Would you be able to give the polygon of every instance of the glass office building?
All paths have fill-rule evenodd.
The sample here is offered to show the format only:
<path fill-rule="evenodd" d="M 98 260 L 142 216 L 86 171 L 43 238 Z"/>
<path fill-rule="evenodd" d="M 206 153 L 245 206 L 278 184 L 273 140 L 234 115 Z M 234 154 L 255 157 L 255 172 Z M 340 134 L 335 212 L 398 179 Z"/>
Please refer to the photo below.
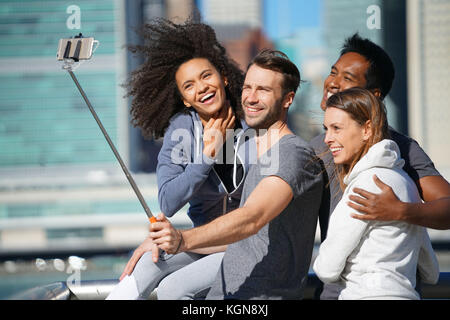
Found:
<path fill-rule="evenodd" d="M 100 43 L 91 60 L 81 63 L 74 72 L 102 122 L 125 162 L 129 163 L 130 130 L 128 110 L 128 102 L 120 85 L 126 81 L 128 57 L 124 45 L 127 39 L 126 16 L 128 2 L 115 0 L 43 1 L 21 1 L 0 1 L 0 4 L 0 169 L 0 253 L 19 252 L 33 250 L 59 249 L 74 246 L 90 248 L 107 245 L 134 245 L 146 233 L 146 219 L 144 213 L 95 121 L 70 76 L 62 68 L 62 63 L 55 59 L 59 39 L 72 37 L 81 33 L 85 36 L 94 36 Z M 137 175 L 136 179 L 148 201 L 152 210 L 158 211 L 154 175 Z M 122 227 L 128 228 L 127 237 L 119 237 L 116 231 Z"/>

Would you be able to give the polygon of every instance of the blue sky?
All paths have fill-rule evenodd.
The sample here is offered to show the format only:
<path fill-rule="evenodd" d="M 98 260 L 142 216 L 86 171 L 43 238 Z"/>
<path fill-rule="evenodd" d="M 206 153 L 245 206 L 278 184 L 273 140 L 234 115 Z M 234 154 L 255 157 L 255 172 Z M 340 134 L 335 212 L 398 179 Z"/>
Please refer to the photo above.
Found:
<path fill-rule="evenodd" d="M 320 24 L 320 12 L 322 0 L 261 0 L 263 7 L 263 28 L 265 33 L 271 40 L 275 40 L 291 36 L 294 31 L 300 27 L 318 27 Z M 204 10 L 204 0 L 195 0 L 201 12 Z"/>
<path fill-rule="evenodd" d="M 320 24 L 320 16 L 321 0 L 262 0 L 264 4 L 264 30 L 267 36 L 273 40 L 290 36 L 294 31 L 300 27 L 318 27 Z"/>

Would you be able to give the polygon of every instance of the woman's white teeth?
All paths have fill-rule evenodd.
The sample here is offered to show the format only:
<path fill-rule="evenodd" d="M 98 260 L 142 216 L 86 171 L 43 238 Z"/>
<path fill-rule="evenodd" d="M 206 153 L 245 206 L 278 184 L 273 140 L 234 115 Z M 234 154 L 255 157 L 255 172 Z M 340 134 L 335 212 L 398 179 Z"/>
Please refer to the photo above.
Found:
<path fill-rule="evenodd" d="M 332 92 L 328 92 L 327 95 L 327 99 L 334 94 Z"/>
<path fill-rule="evenodd" d="M 213 96 L 214 96 L 214 93 L 210 93 L 206 95 L 200 100 L 202 103 Z"/>
<path fill-rule="evenodd" d="M 339 151 L 343 149 L 343 147 L 330 147 L 330 151 L 333 152 Z"/>

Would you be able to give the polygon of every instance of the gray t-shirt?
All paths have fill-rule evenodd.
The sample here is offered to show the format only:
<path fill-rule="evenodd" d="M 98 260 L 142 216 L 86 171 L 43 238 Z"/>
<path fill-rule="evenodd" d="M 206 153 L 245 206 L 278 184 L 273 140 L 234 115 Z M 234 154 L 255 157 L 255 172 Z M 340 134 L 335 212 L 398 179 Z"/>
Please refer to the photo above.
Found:
<path fill-rule="evenodd" d="M 216 279 L 206 299 L 298 299 L 302 297 L 310 264 L 322 191 L 322 183 L 321 168 L 312 148 L 308 147 L 307 143 L 295 135 L 285 135 L 265 154 L 261 156 L 257 163 L 251 166 L 245 181 L 241 202 L 241 207 L 261 180 L 268 176 L 278 176 L 289 184 L 293 192 L 293 198 L 286 208 L 275 218 L 263 227 L 257 234 L 232 244 L 228 246 Z M 267 197 L 276 197 L 276 194 L 268 194 Z"/>

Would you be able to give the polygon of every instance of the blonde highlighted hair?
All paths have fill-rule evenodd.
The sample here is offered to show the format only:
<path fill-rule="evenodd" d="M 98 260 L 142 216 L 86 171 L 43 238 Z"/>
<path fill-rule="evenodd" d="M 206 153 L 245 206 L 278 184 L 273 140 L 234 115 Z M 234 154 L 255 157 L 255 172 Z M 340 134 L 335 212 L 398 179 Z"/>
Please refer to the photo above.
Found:
<path fill-rule="evenodd" d="M 345 111 L 350 117 L 360 125 L 363 126 L 370 120 L 371 137 L 364 144 L 350 164 L 336 166 L 337 174 L 342 189 L 344 189 L 343 178 L 352 170 L 355 165 L 368 151 L 370 147 L 384 139 L 389 138 L 386 110 L 385 106 L 382 101 L 368 90 L 360 88 L 351 88 L 332 95 L 327 101 L 326 108 L 332 107 Z"/>

